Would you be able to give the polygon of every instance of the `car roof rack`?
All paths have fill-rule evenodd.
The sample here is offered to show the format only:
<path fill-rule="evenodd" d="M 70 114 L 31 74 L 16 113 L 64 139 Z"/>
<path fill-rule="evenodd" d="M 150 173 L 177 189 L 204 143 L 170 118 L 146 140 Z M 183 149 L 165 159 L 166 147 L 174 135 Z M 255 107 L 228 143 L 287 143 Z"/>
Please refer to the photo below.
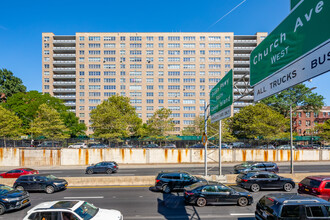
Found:
<path fill-rule="evenodd" d="M 309 202 L 320 203 L 320 201 L 312 199 L 308 200 L 286 200 L 282 203 L 292 203 L 290 202 L 295 203 L 302 203 Z"/>

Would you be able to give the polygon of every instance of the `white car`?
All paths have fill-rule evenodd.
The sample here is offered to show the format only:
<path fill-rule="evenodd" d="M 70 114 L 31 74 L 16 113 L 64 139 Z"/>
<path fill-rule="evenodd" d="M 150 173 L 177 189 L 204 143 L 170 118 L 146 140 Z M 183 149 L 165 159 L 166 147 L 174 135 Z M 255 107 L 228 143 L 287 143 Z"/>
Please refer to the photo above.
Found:
<path fill-rule="evenodd" d="M 53 201 L 41 203 L 29 210 L 23 220 L 28 220 L 51 219 L 74 220 L 123 220 L 123 217 L 120 211 L 115 210 L 111 210 L 98 208 L 91 204 L 87 202 L 78 200 L 63 200 L 61 201 Z"/>
<path fill-rule="evenodd" d="M 74 149 L 84 148 L 85 149 L 89 147 L 84 143 L 75 143 L 77 144 L 69 145 L 68 148 L 76 148 Z"/>

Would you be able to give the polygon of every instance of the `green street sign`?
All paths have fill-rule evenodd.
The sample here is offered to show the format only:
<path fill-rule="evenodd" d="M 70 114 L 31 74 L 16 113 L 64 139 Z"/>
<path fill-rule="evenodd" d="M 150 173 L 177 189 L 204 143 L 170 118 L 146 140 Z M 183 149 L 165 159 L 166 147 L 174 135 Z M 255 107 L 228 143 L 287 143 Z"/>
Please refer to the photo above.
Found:
<path fill-rule="evenodd" d="M 305 64 L 301 69 L 293 68 L 291 70 L 296 72 L 288 72 L 284 73 L 283 78 L 273 79 L 273 81 L 267 82 L 273 88 L 283 84 L 282 90 L 289 87 L 287 82 L 291 81 L 291 86 L 309 79 L 326 72 L 323 70 L 317 71 L 313 66 L 320 66 L 325 62 L 324 67 L 329 67 L 329 54 L 326 52 L 326 58 L 323 62 L 323 52 L 317 51 L 319 47 L 329 41 L 330 33 L 329 23 L 330 19 L 330 0 L 304 0 L 270 33 L 268 37 L 263 40 L 252 52 L 250 56 L 250 85 L 254 86 L 268 78 L 273 74 L 281 71 L 287 66 L 297 61 L 303 57 L 308 55 L 310 59 L 304 60 L 312 63 Z M 303 77 L 299 77 L 299 71 L 305 71 L 309 65 L 311 71 Z M 260 88 L 259 93 L 265 92 L 268 88 Z M 329 49 L 329 44 L 322 48 L 326 51 Z M 319 59 L 321 57 L 320 61 L 314 61 Z M 288 85 L 285 88 L 284 84 Z M 291 1 L 295 3 L 297 1 Z"/>
<path fill-rule="evenodd" d="M 231 69 L 221 80 L 221 81 L 217 83 L 210 93 L 210 107 L 211 121 L 212 123 L 216 121 L 220 120 L 224 118 L 230 117 L 232 113 L 231 109 L 232 109 L 231 105 L 233 104 L 233 73 Z"/>
<path fill-rule="evenodd" d="M 301 1 L 303 0 L 290 0 L 290 10 L 291 10 Z"/>

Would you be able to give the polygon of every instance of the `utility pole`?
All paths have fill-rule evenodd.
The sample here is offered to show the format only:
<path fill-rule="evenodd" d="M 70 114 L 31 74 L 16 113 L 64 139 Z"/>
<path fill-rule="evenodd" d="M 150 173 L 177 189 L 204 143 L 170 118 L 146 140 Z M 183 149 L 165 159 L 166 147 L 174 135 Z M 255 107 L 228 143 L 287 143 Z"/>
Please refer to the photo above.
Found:
<path fill-rule="evenodd" d="M 222 136 L 221 132 L 222 120 L 220 120 L 219 123 L 219 176 L 222 176 L 222 169 L 221 160 L 222 144 Z"/>
<path fill-rule="evenodd" d="M 208 175 L 207 170 L 208 172 L 207 161 L 207 140 L 204 146 L 204 176 L 207 176 Z M 208 119 L 207 115 L 207 111 L 208 105 L 207 107 L 207 103 L 205 100 L 204 105 L 204 127 L 205 125 L 204 130 L 205 135 L 207 138 L 207 119 Z"/>

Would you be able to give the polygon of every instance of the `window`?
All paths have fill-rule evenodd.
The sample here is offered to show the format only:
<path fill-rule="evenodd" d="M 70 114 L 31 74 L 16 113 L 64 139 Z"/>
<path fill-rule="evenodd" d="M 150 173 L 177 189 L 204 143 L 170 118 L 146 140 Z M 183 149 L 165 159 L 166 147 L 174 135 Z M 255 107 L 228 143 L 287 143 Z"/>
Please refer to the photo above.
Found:
<path fill-rule="evenodd" d="M 195 97 L 195 92 L 184 92 L 183 95 L 184 93 L 184 97 Z"/>
<path fill-rule="evenodd" d="M 116 82 L 116 78 L 104 78 L 104 83 L 115 83 Z"/>
<path fill-rule="evenodd" d="M 120 55 L 125 55 L 125 50 L 120 50 Z"/>
<path fill-rule="evenodd" d="M 225 48 L 230 48 L 230 43 L 225 43 Z"/>
<path fill-rule="evenodd" d="M 49 89 L 50 88 L 49 85 L 44 85 L 44 89 Z"/>
<path fill-rule="evenodd" d="M 195 50 L 184 50 L 183 53 L 185 55 L 195 55 Z"/>
<path fill-rule="evenodd" d="M 219 36 L 209 36 L 208 39 L 210 41 L 220 41 L 221 39 L 221 37 Z"/>
<path fill-rule="evenodd" d="M 195 60 L 196 62 L 195 57 L 184 57 L 183 60 L 185 62 L 195 62 Z"/>
<path fill-rule="evenodd" d="M 225 41 L 230 41 L 230 36 L 225 36 Z"/>
<path fill-rule="evenodd" d="M 100 55 L 101 53 L 101 51 L 99 50 L 89 50 L 89 55 Z"/>
<path fill-rule="evenodd" d="M 163 43 L 159 43 L 158 46 L 160 48 L 164 48 L 164 44 Z"/>
<path fill-rule="evenodd" d="M 180 90 L 180 85 L 169 85 L 168 88 L 168 90 Z"/>
<path fill-rule="evenodd" d="M 50 61 L 50 58 L 49 57 L 45 57 L 44 60 L 45 62 Z"/>
<path fill-rule="evenodd" d="M 184 43 L 183 46 L 183 48 L 195 48 L 195 43 Z"/>
<path fill-rule="evenodd" d="M 184 120 L 183 123 L 185 125 L 190 125 L 194 124 L 194 120 Z"/>
<path fill-rule="evenodd" d="M 49 50 L 44 50 L 44 55 L 49 55 L 50 54 Z"/>
<path fill-rule="evenodd" d="M 205 78 L 200 78 L 200 83 L 205 83 Z"/>
<path fill-rule="evenodd" d="M 153 55 L 153 53 L 154 55 L 153 50 L 147 50 L 146 53 L 146 55 Z"/>
<path fill-rule="evenodd" d="M 82 41 L 84 41 L 84 36 L 79 36 L 79 40 Z"/>
<path fill-rule="evenodd" d="M 148 85 L 146 86 L 147 90 L 153 90 L 154 88 L 154 86 L 152 85 Z"/>
<path fill-rule="evenodd" d="M 168 57 L 168 62 L 180 62 L 180 57 Z"/>
<path fill-rule="evenodd" d="M 49 48 L 49 43 L 45 43 L 44 46 L 44 48 Z"/>
<path fill-rule="evenodd" d="M 205 55 L 205 50 L 200 50 L 200 55 Z"/>
<path fill-rule="evenodd" d="M 114 50 L 105 50 L 104 53 L 104 55 L 115 55 L 116 53 L 116 51 Z"/>
<path fill-rule="evenodd" d="M 185 76 L 195 76 L 196 74 L 196 72 L 194 71 L 184 71 L 183 74 Z"/>
<path fill-rule="evenodd" d="M 225 50 L 225 55 L 230 55 L 230 50 Z"/>
<path fill-rule="evenodd" d="M 228 68 L 229 69 L 231 65 L 229 64 L 225 64 L 225 68 Z"/>
<path fill-rule="evenodd" d="M 45 75 L 49 75 L 51 73 L 49 71 L 45 71 L 44 74 Z"/>
<path fill-rule="evenodd" d="M 99 57 L 89 57 L 88 60 L 90 62 L 100 62 L 101 60 L 101 58 Z"/>
<path fill-rule="evenodd" d="M 306 126 L 311 126 L 311 121 L 310 120 L 306 120 Z"/>
<path fill-rule="evenodd" d="M 88 40 L 91 41 L 100 41 L 101 38 L 98 36 L 89 36 Z"/>
<path fill-rule="evenodd" d="M 153 48 L 153 43 L 147 43 L 146 46 L 148 48 Z"/>
<path fill-rule="evenodd" d="M 222 79 L 219 78 L 209 78 L 209 83 L 217 83 Z"/>
<path fill-rule="evenodd" d="M 164 78 L 159 78 L 158 81 L 159 83 L 163 83 L 164 82 Z"/>
<path fill-rule="evenodd" d="M 183 39 L 185 41 L 195 41 L 195 37 L 193 36 L 184 36 Z"/>
<path fill-rule="evenodd" d="M 219 50 L 209 50 L 209 55 L 220 55 L 221 53 L 221 51 Z"/>
<path fill-rule="evenodd" d="M 169 50 L 168 53 L 168 55 L 180 55 L 180 50 Z"/>
<path fill-rule="evenodd" d="M 89 64 L 89 69 L 100 69 L 101 67 L 101 65 L 99 64 Z M 104 68 L 107 68 L 105 66 L 107 65 L 104 65 Z"/>
<path fill-rule="evenodd" d="M 50 39 L 50 37 L 46 36 L 44 37 L 44 41 L 49 41 Z"/>
<path fill-rule="evenodd" d="M 163 85 L 159 85 L 158 88 L 159 90 L 163 90 L 164 88 L 164 86 Z"/>
<path fill-rule="evenodd" d="M 194 78 L 184 78 L 183 81 L 185 83 L 195 83 L 196 79 Z"/>
<path fill-rule="evenodd" d="M 184 99 L 183 102 L 183 104 L 196 104 L 196 100 L 194 99 Z"/>
<path fill-rule="evenodd" d="M 100 78 L 89 78 L 89 83 L 99 83 L 100 82 Z"/>
<path fill-rule="evenodd" d="M 146 103 L 151 104 L 155 101 L 152 99 L 148 99 L 147 98 Z"/>
<path fill-rule="evenodd" d="M 180 37 L 178 36 L 169 36 L 168 39 L 168 41 L 180 41 Z"/>
<path fill-rule="evenodd" d="M 302 117 L 302 113 L 300 112 L 298 112 L 298 116 L 301 117 Z"/>
<path fill-rule="evenodd" d="M 79 53 L 79 55 L 84 55 L 84 52 L 86 51 L 80 50 Z"/>
<path fill-rule="evenodd" d="M 159 36 L 158 39 L 159 41 L 163 41 L 164 39 L 164 37 L 163 36 Z"/>
<path fill-rule="evenodd" d="M 79 57 L 79 62 L 84 62 L 85 60 L 85 58 L 83 57 Z"/>
<path fill-rule="evenodd" d="M 168 69 L 180 69 L 180 64 L 168 64 Z"/>
<path fill-rule="evenodd" d="M 132 90 L 142 90 L 142 86 L 140 85 L 130 85 L 129 89 Z"/>
<path fill-rule="evenodd" d="M 221 44 L 219 43 L 209 43 L 209 48 L 221 48 Z"/>
<path fill-rule="evenodd" d="M 307 217 L 325 217 L 323 213 L 322 207 L 320 206 L 309 206 L 311 207 L 306 206 L 306 213 Z"/>
<path fill-rule="evenodd" d="M 100 48 L 100 44 L 98 43 L 99 44 L 94 43 L 93 44 L 89 44 L 89 48 Z"/>
<path fill-rule="evenodd" d="M 221 62 L 221 58 L 219 57 L 209 57 L 208 60 L 210 62 Z"/>
<path fill-rule="evenodd" d="M 49 64 L 45 64 L 44 67 L 45 68 L 47 69 L 51 66 Z"/>
<path fill-rule="evenodd" d="M 195 64 L 184 64 L 183 67 L 183 69 L 195 69 L 196 68 Z"/>
<path fill-rule="evenodd" d="M 103 40 L 106 41 L 115 41 L 116 39 L 116 37 L 112 36 L 104 36 Z"/>
<path fill-rule="evenodd" d="M 179 104 L 180 103 L 180 99 L 168 99 L 168 104 Z"/>
<path fill-rule="evenodd" d="M 311 113 L 309 112 L 304 113 L 306 114 L 306 118 L 310 118 L 311 117 Z"/>
<path fill-rule="evenodd" d="M 130 39 L 130 41 L 142 41 L 142 37 L 140 36 L 131 36 Z"/>

